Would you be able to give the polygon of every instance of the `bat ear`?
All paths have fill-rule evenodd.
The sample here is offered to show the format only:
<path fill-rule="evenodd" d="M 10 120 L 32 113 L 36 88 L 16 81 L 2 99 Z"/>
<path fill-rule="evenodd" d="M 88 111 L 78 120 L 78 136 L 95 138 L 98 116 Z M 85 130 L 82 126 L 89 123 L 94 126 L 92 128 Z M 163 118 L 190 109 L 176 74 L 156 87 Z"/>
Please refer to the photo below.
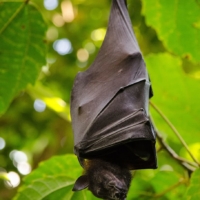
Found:
<path fill-rule="evenodd" d="M 72 190 L 73 191 L 79 191 L 84 189 L 88 187 L 89 184 L 88 177 L 87 175 L 83 175 L 79 177 L 76 181 Z"/>

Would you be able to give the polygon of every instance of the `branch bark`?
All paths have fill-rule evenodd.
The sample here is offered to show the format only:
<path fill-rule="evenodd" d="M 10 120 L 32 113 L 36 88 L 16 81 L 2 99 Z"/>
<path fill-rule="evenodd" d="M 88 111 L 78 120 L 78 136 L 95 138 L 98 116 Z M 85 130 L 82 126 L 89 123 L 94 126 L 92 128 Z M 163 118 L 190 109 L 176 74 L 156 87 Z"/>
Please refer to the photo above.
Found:
<path fill-rule="evenodd" d="M 170 156 L 174 159 L 182 166 L 190 173 L 194 171 L 198 168 L 198 165 L 196 163 L 192 162 L 189 161 L 179 156 L 178 155 L 164 140 L 161 134 L 157 131 L 155 131 L 157 136 L 157 139 L 164 150 L 166 150 Z"/>

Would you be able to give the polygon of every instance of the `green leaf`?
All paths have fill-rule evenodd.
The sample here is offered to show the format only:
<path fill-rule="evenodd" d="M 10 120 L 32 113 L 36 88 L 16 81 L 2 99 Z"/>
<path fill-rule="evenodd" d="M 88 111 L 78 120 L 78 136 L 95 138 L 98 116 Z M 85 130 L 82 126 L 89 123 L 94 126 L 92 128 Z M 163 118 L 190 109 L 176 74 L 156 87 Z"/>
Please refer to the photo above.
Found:
<path fill-rule="evenodd" d="M 186 186 L 184 185 L 185 181 L 184 178 L 180 178 L 180 177 L 176 172 L 172 171 L 167 171 L 161 170 L 163 171 L 159 171 L 151 181 L 152 184 L 156 193 L 155 196 L 156 197 L 160 199 L 160 198 L 165 196 L 167 199 L 174 200 L 183 198 L 184 190 L 185 192 Z"/>
<path fill-rule="evenodd" d="M 29 199 L 39 200 L 43 199 L 50 200 L 56 200 L 54 199 L 64 200 L 75 199 L 73 200 L 80 199 L 90 200 L 97 199 L 88 191 L 72 192 L 72 188 L 75 181 L 82 173 L 82 170 L 77 160 L 76 156 L 68 154 L 63 156 L 57 156 L 50 159 L 41 163 L 38 168 L 26 177 L 25 177 L 23 186 L 19 190 L 17 196 L 13 199 L 18 200 L 31 200 Z"/>
<path fill-rule="evenodd" d="M 61 175 L 62 174 L 69 177 L 74 180 L 78 178 L 77 177 L 81 175 L 82 171 L 82 167 L 81 169 L 79 162 L 77 160 L 76 156 L 69 154 L 68 155 L 60 156 L 56 156 L 46 161 L 40 163 L 39 167 L 37 169 L 27 176 L 26 176 L 24 180 L 26 184 L 30 183 L 35 180 L 47 177 L 47 176 L 51 176 L 60 174 Z"/>
<path fill-rule="evenodd" d="M 196 141 L 200 141 L 200 136 L 199 132 L 200 128 L 199 117 L 200 103 L 200 96 L 197 94 L 199 93 L 200 81 L 187 76 L 184 72 L 181 67 L 181 60 L 176 57 L 166 53 L 161 54 L 153 54 L 146 57 L 145 59 L 148 69 L 152 83 L 154 94 L 152 101 L 169 119 L 175 126 L 181 134 L 187 143 L 195 143 Z M 162 132 L 167 133 L 168 137 L 177 141 L 177 137 L 172 133 L 171 134 L 167 125 L 163 120 L 156 112 L 152 112 L 155 123 L 158 129 Z"/>
<path fill-rule="evenodd" d="M 185 169 L 174 159 L 163 149 L 164 150 L 159 151 L 157 154 L 158 161 L 158 165 L 160 170 L 162 171 L 166 170 L 165 171 L 169 170 L 167 171 L 172 171 L 176 174 L 177 178 L 179 175 L 179 178 L 183 177 L 183 176 L 185 173 Z"/>
<path fill-rule="evenodd" d="M 28 83 L 34 84 L 34 83 L 38 76 L 41 67 L 46 63 L 45 59 L 46 45 L 44 39 L 46 28 L 44 21 L 39 11 L 33 6 L 23 2 L 4 2 L 0 4 L 0 11 L 1 15 L 0 20 L 0 42 L 1 46 L 0 53 L 0 96 L 0 114 L 2 114 L 7 108 L 12 99 L 18 92 L 26 87 Z"/>
<path fill-rule="evenodd" d="M 200 189 L 200 169 L 197 170 L 192 174 L 191 181 L 190 185 L 186 193 L 186 198 L 184 199 L 189 200 L 195 200 L 200 199 L 200 192 L 199 187 Z"/>
<path fill-rule="evenodd" d="M 40 179 L 38 179 L 30 184 L 30 185 L 22 189 L 16 197 L 15 199 L 22 200 L 31 199 L 38 200 L 43 199 L 47 196 L 56 191 L 59 192 L 60 189 L 65 188 L 68 192 L 72 193 L 71 191 L 74 180 L 66 176 L 50 176 Z M 68 188 L 69 186 L 70 190 Z"/>
<path fill-rule="evenodd" d="M 166 200 L 170 199 L 171 200 L 181 199 L 183 196 L 186 186 L 183 184 L 185 179 L 184 176 L 184 169 L 164 151 L 159 151 L 158 155 L 157 153 L 158 159 L 158 164 L 159 168 L 156 170 L 139 170 L 134 174 L 130 189 L 129 191 L 127 200 L 135 200 L 139 199 L 144 200 L 154 200 L 152 199 Z M 182 181 L 179 183 L 180 179 Z"/>
<path fill-rule="evenodd" d="M 164 43 L 165 47 L 170 51 L 180 56 L 184 56 L 191 57 L 192 60 L 198 62 L 200 61 L 200 36 L 199 38 L 200 32 L 200 7 L 195 0 L 186 1 L 170 0 L 166 1 L 160 0 L 156 0 L 150 1 L 146 0 L 142 0 L 143 6 L 142 12 L 146 19 L 147 25 L 152 26 L 156 31 L 160 40 Z"/>
<path fill-rule="evenodd" d="M 133 176 L 133 177 L 130 188 L 128 193 L 127 200 L 138 200 L 136 199 L 145 200 L 151 200 L 155 198 L 153 196 L 154 192 L 154 191 L 150 181 L 154 176 L 156 172 L 157 171 L 151 170 L 137 170 Z"/>

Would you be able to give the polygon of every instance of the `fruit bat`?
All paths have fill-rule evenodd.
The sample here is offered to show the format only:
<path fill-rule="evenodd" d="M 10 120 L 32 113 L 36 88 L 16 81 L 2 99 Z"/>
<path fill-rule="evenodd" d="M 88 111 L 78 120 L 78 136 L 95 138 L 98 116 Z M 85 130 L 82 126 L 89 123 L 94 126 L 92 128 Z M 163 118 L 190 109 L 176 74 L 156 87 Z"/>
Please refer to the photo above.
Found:
<path fill-rule="evenodd" d="M 80 163 L 85 170 L 86 168 L 86 174 L 80 177 L 75 184 L 73 190 L 76 191 L 87 187 L 98 197 L 106 199 L 125 199 L 126 193 L 130 185 L 130 181 L 126 181 L 117 174 L 122 173 L 124 178 L 130 180 L 127 170 L 144 169 L 150 168 L 154 170 L 157 166 L 155 148 L 155 132 L 149 117 L 149 113 L 148 108 L 149 104 L 149 100 L 153 95 L 151 84 L 140 49 L 133 31 L 126 4 L 126 0 L 112 0 L 112 4 L 107 31 L 105 38 L 95 60 L 89 68 L 83 72 L 79 72 L 75 79 L 71 97 L 71 111 L 72 125 L 74 136 L 74 151 L 77 156 Z M 96 170 L 104 175 L 108 172 L 107 177 L 107 181 L 99 180 L 94 181 L 102 186 L 92 190 L 90 176 L 100 176 L 100 175 L 88 173 L 94 171 L 91 166 L 93 166 Z M 113 180 L 112 189 L 105 189 Z M 107 171 L 102 167 L 107 165 L 111 167 Z M 97 192 L 107 194 L 107 198 L 102 194 L 98 196 Z M 102 182 L 107 182 L 105 188 Z M 99 165 L 103 168 L 98 171 Z M 114 178 L 110 180 L 109 176 Z M 99 190 L 107 190 L 103 192 Z M 118 192 L 122 190 L 126 192 Z"/>

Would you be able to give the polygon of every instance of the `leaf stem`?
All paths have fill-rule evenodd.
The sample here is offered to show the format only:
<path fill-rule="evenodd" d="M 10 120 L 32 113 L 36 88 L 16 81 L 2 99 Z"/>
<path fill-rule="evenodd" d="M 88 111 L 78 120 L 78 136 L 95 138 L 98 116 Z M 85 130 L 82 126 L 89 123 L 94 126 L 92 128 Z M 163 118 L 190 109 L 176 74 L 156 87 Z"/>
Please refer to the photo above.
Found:
<path fill-rule="evenodd" d="M 161 111 L 160 109 L 151 102 L 150 103 L 150 104 L 158 113 L 164 120 L 172 130 L 178 138 L 182 144 L 184 146 L 191 157 L 198 166 L 200 166 L 200 164 L 197 160 L 193 155 L 189 149 L 189 148 L 184 140 L 180 134 L 174 126 L 169 120 Z"/>
<path fill-rule="evenodd" d="M 2 33 L 8 26 L 18 14 L 22 9 L 25 5 L 25 3 L 21 3 L 23 4 L 21 5 L 20 6 L 13 14 L 9 19 L 0 30 L 0 36 Z"/>

